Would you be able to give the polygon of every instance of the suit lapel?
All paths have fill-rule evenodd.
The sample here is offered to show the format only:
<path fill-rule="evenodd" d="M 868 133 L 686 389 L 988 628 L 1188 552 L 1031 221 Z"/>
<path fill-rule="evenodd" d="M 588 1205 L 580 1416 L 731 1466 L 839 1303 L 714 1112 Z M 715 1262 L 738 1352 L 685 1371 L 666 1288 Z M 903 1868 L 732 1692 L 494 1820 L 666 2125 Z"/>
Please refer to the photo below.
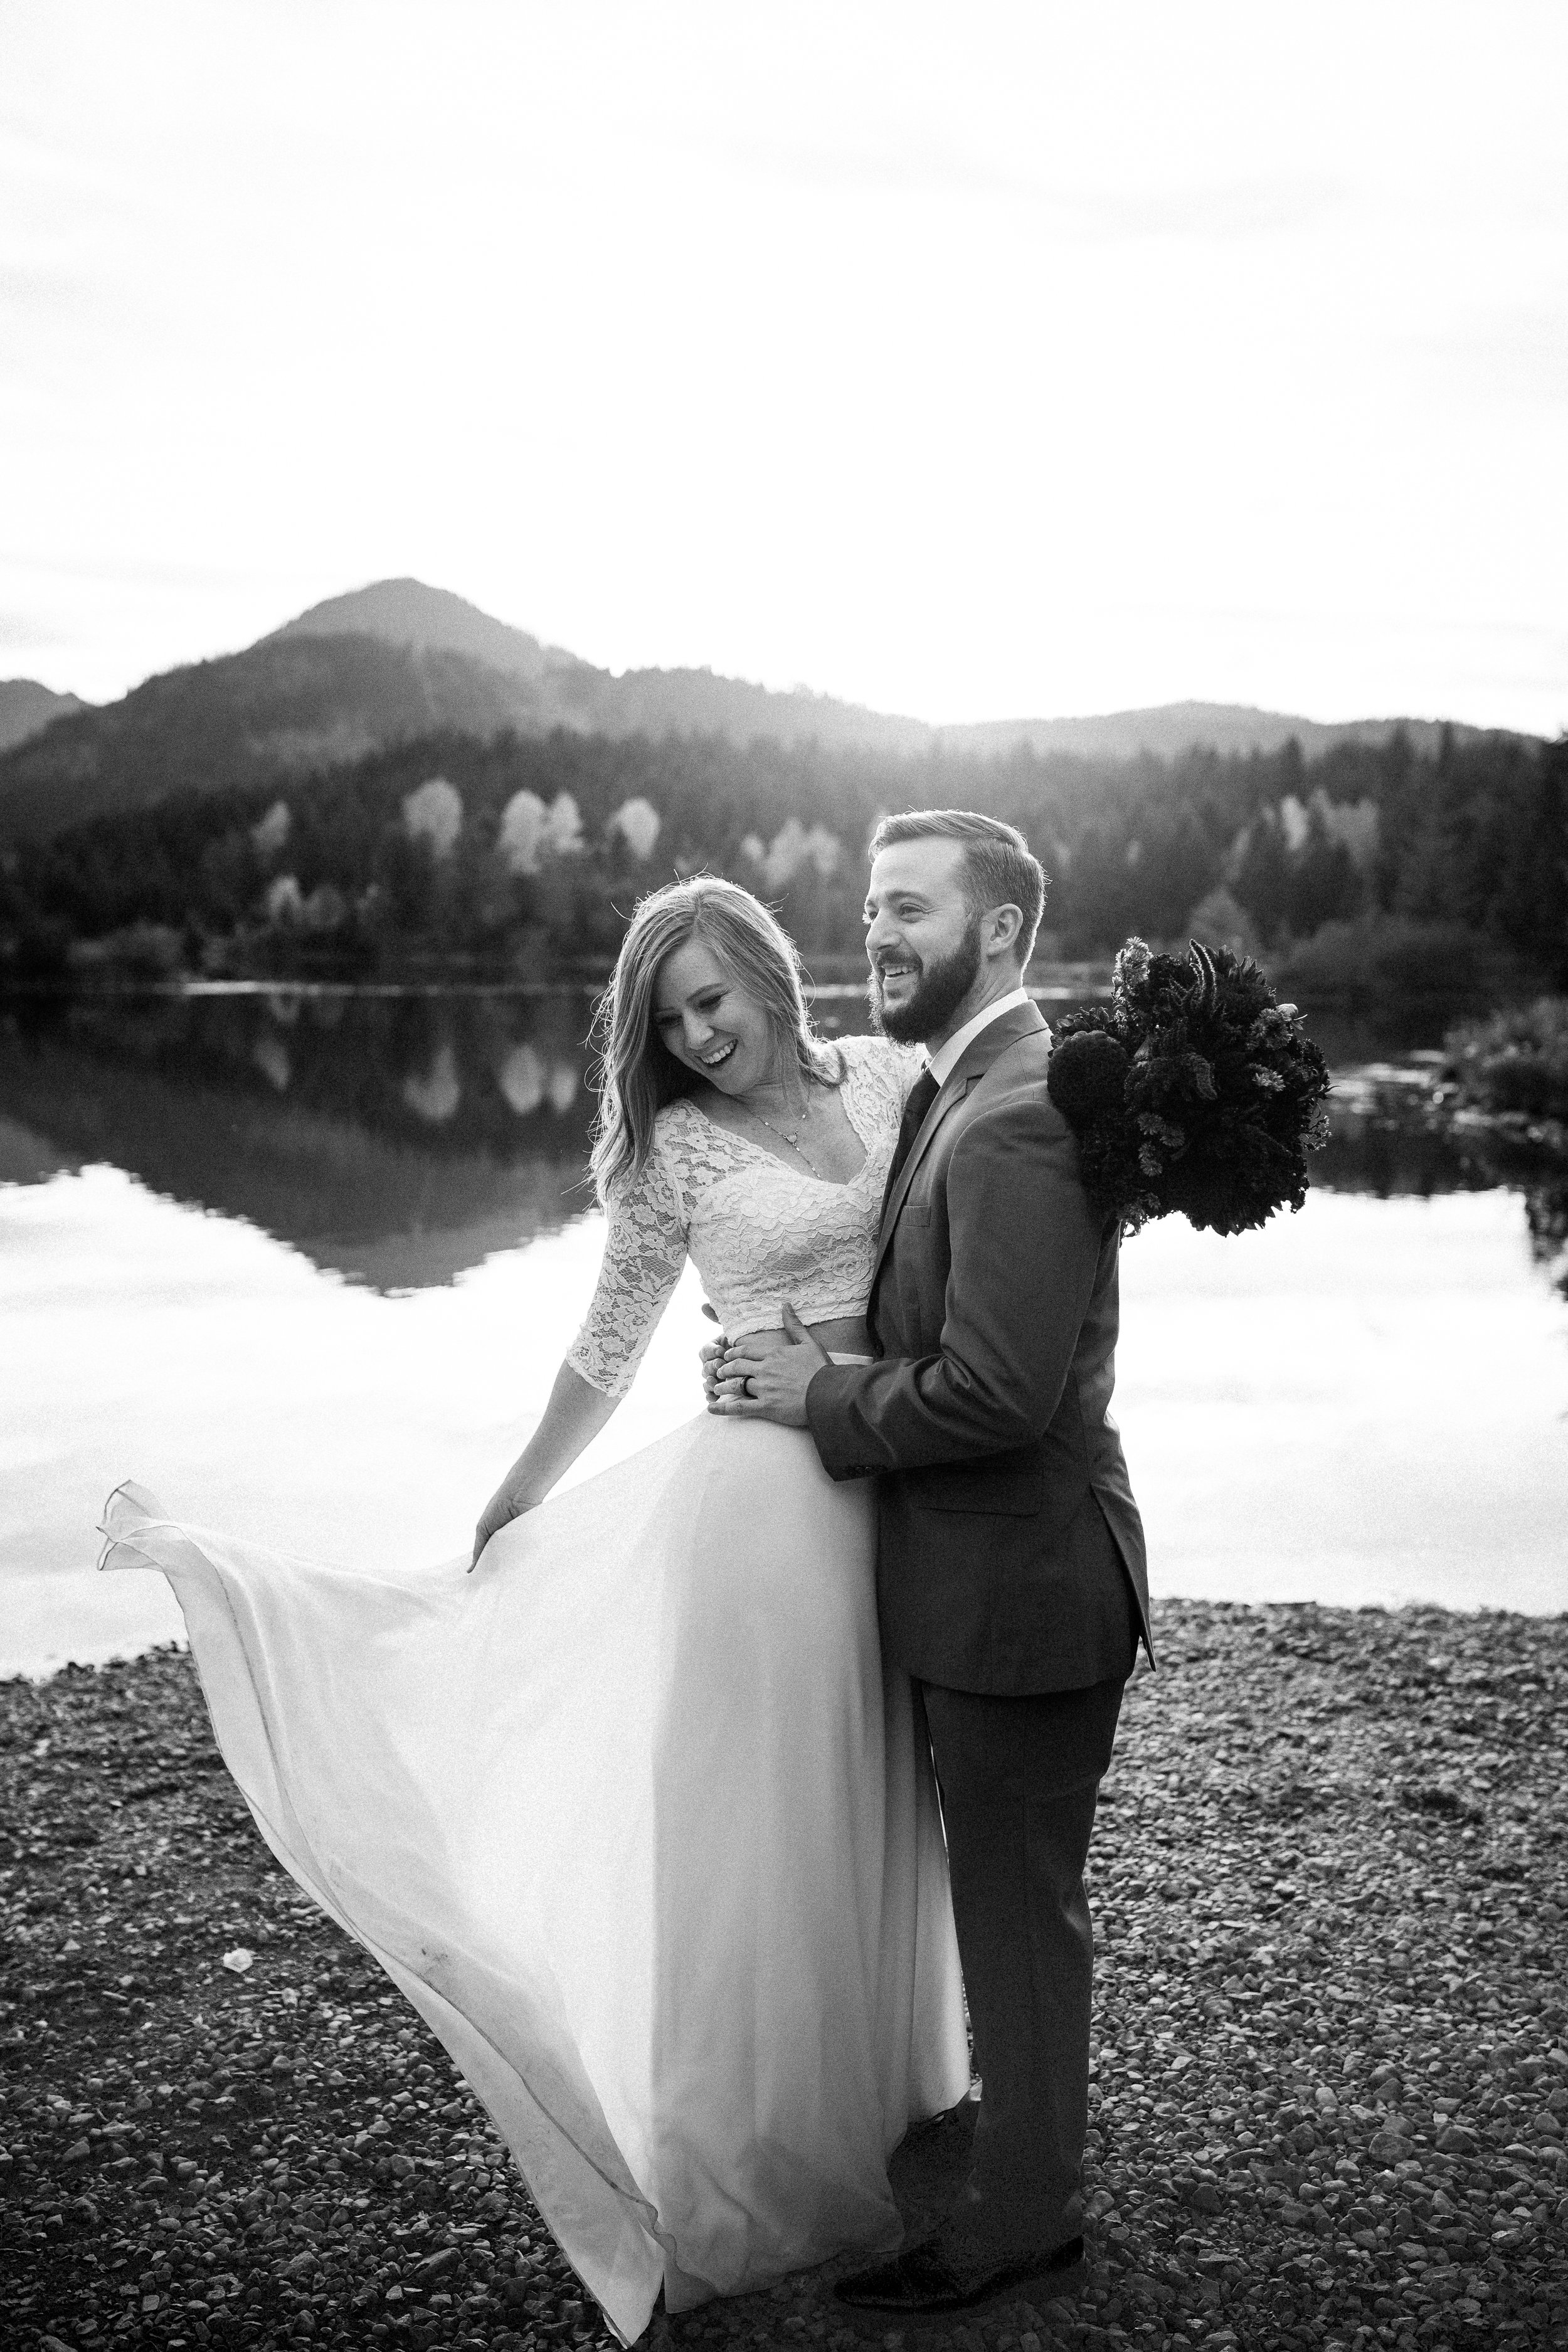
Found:
<path fill-rule="evenodd" d="M 998 1017 L 974 1037 L 940 1088 L 922 1122 L 884 1210 L 871 1280 L 874 1286 L 914 1176 L 931 1143 L 948 1115 L 962 1102 L 1002 1052 L 1019 1038 L 1036 1033 L 1047 1025 L 1033 1003 Z"/>

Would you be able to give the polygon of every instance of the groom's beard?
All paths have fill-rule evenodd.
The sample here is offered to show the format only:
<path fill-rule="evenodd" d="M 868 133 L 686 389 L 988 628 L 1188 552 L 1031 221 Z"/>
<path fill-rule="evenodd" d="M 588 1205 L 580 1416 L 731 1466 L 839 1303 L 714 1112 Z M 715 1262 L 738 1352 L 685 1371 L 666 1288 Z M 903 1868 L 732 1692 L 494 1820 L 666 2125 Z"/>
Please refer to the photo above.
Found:
<path fill-rule="evenodd" d="M 885 1004 L 879 972 L 873 967 L 867 987 L 873 1021 L 883 1034 L 899 1043 L 921 1043 L 946 1023 L 963 1000 L 978 974 L 981 961 L 980 918 L 973 916 L 959 944 L 946 958 L 927 963 L 917 960 L 917 978 L 909 997 L 894 1008 Z"/>

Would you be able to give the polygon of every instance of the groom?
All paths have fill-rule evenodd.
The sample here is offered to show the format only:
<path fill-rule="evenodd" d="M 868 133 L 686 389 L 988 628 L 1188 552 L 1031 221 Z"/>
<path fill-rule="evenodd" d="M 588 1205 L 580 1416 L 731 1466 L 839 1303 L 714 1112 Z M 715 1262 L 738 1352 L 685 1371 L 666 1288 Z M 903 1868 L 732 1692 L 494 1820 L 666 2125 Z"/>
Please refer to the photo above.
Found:
<path fill-rule="evenodd" d="M 866 2319 L 889 2323 L 972 2309 L 1022 2290 L 1069 2293 L 1083 2280 L 1081 2161 L 1087 2124 L 1092 1942 L 1082 1870 L 1136 1642 L 1151 1643 L 1143 1537 L 1110 1406 L 1118 1323 L 1118 1227 L 1097 1221 L 1079 1180 L 1075 1140 L 1046 1091 L 1049 1033 L 1022 983 L 1043 905 L 1045 875 L 1016 828 L 972 812 L 921 811 L 885 819 L 875 835 L 866 913 L 873 1009 L 887 1035 L 926 1045 L 929 1067 L 911 1093 L 888 1182 L 868 1311 L 878 1361 L 833 1365 L 786 1308 L 793 1347 L 753 1355 L 742 1339 L 724 1354 L 715 1410 L 809 1429 L 830 1476 L 879 1478 L 879 1607 L 885 1650 L 916 1682 L 939 1779 L 959 1941 L 983 2093 L 970 2176 L 958 2205 L 929 2236 L 889 2262 L 839 2282 L 837 2297 Z"/>

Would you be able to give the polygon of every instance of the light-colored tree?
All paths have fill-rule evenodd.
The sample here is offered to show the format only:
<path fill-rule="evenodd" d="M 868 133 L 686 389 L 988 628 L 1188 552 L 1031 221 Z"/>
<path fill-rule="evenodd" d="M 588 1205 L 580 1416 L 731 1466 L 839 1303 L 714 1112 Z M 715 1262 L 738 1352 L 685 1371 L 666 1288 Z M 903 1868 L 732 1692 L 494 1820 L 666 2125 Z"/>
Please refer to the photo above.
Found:
<path fill-rule="evenodd" d="M 291 828 L 291 813 L 287 803 L 279 798 L 250 829 L 250 838 L 257 854 L 268 861 L 279 854 L 288 842 Z"/>
<path fill-rule="evenodd" d="M 282 1039 L 269 1033 L 264 1033 L 252 1046 L 252 1061 L 278 1092 L 286 1091 L 291 1080 L 291 1058 L 287 1045 Z"/>
<path fill-rule="evenodd" d="M 447 780 L 435 776 L 406 794 L 401 805 L 405 827 L 409 838 L 426 840 L 437 859 L 449 856 L 461 830 L 464 812 L 461 795 Z"/>
<path fill-rule="evenodd" d="M 824 879 L 830 879 L 838 870 L 844 856 L 843 845 L 839 838 L 825 826 L 819 824 L 813 826 L 807 834 L 805 846 L 806 858 Z"/>
<path fill-rule="evenodd" d="M 562 791 L 555 798 L 550 807 L 547 823 L 547 839 L 550 851 L 556 856 L 575 854 L 584 847 L 582 817 L 576 801 L 569 792 Z"/>
<path fill-rule="evenodd" d="M 548 814 L 544 803 L 533 793 L 523 788 L 510 797 L 503 811 L 497 842 L 497 852 L 509 873 L 514 876 L 532 875 L 539 869 L 548 825 Z"/>
<path fill-rule="evenodd" d="M 1286 794 L 1279 804 L 1279 818 L 1288 852 L 1293 856 L 1305 845 L 1310 828 L 1310 812 L 1296 794 Z"/>
<path fill-rule="evenodd" d="M 1354 803 L 1331 803 L 1321 785 L 1312 795 L 1311 808 L 1321 820 L 1329 840 L 1345 846 L 1355 865 L 1363 871 L 1373 864 L 1379 847 L 1380 825 L 1378 803 L 1369 796 Z"/>
<path fill-rule="evenodd" d="M 1294 856 L 1305 846 L 1315 821 L 1329 842 L 1345 846 L 1357 867 L 1365 870 L 1376 856 L 1380 835 L 1378 805 L 1370 796 L 1354 803 L 1333 803 L 1320 784 L 1305 804 L 1296 794 L 1287 794 L 1279 804 L 1279 818 L 1288 852 Z"/>
<path fill-rule="evenodd" d="M 770 891 L 778 891 L 786 886 L 803 863 L 805 856 L 806 831 L 797 817 L 792 815 L 773 836 L 761 860 L 763 881 Z"/>
<path fill-rule="evenodd" d="M 1258 957 L 1263 950 L 1250 919 L 1227 887 L 1218 884 L 1191 910 L 1183 928 L 1184 936 L 1209 947 L 1225 946 L 1238 955 Z"/>
<path fill-rule="evenodd" d="M 621 835 L 637 862 L 647 862 L 657 845 L 661 828 L 659 813 L 645 796 L 637 795 L 627 800 L 609 817 L 607 829 Z"/>
<path fill-rule="evenodd" d="M 461 1086 L 453 1048 L 447 1042 L 439 1045 L 426 1073 L 422 1077 L 411 1075 L 404 1080 L 402 1091 L 404 1102 L 418 1116 L 432 1125 L 445 1123 L 454 1116 L 461 1100 Z"/>
<path fill-rule="evenodd" d="M 547 1074 L 542 1058 L 533 1045 L 524 1042 L 511 1047 L 496 1071 L 497 1081 L 503 1097 L 517 1116 L 527 1116 L 539 1108 L 545 1097 Z"/>
<path fill-rule="evenodd" d="M 266 892 L 264 902 L 268 921 L 276 927 L 293 927 L 304 920 L 305 904 L 297 877 L 290 873 L 276 877 Z"/>
<path fill-rule="evenodd" d="M 561 792 L 548 807 L 537 795 L 524 788 L 511 797 L 503 812 L 497 841 L 497 852 L 509 872 L 515 876 L 536 874 L 546 858 L 575 854 L 584 847 L 582 818 L 576 801 L 570 793 Z"/>

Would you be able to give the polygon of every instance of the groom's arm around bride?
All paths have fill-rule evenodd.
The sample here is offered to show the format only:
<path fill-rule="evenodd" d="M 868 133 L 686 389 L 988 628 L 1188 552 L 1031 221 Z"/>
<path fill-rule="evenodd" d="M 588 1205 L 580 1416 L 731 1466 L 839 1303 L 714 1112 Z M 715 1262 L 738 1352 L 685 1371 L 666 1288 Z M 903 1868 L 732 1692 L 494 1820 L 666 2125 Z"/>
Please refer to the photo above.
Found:
<path fill-rule="evenodd" d="M 1136 1640 L 1149 1638 L 1142 1531 L 1110 1407 L 1118 1320 L 1118 1229 L 1096 1220 L 1079 1180 L 1076 1142 L 1046 1090 L 1049 1033 L 1020 985 L 1044 900 L 1042 872 L 1014 829 L 966 813 L 924 812 L 886 821 L 875 839 L 867 910 L 874 1001 L 886 1033 L 928 1045 L 930 1074 L 914 1097 L 888 1186 L 868 1314 L 879 1360 L 833 1365 L 809 1342 L 759 1357 L 732 1349 L 719 1409 L 806 1425 L 832 1477 L 879 1477 L 879 1604 L 885 1651 L 921 1685 L 942 1790 L 958 1928 L 984 2095 L 972 2177 L 963 2204 L 921 2256 L 845 2286 L 849 2299 L 895 2312 L 972 2305 L 1024 2273 L 1068 2278 L 1081 2222 L 1080 2162 L 1087 2118 L 1091 1939 L 1081 1872 Z"/>

